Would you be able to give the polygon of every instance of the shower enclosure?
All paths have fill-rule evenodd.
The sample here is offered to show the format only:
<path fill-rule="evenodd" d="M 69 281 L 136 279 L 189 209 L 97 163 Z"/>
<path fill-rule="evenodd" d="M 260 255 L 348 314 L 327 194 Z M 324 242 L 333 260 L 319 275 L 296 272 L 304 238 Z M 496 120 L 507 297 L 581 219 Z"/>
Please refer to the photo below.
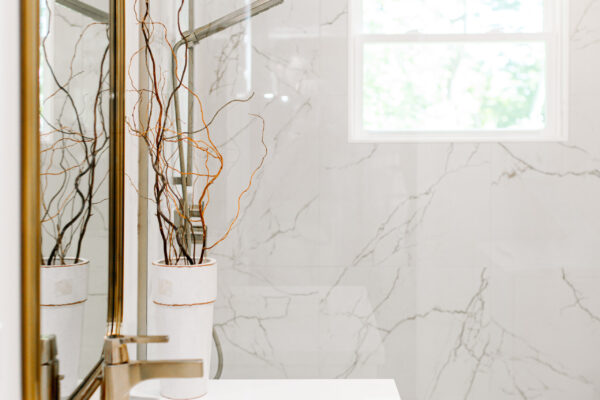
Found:
<path fill-rule="evenodd" d="M 165 38 L 178 52 L 178 64 L 171 70 L 172 50 L 164 43 L 161 52 L 163 85 L 171 85 L 170 73 L 184 69 L 180 33 L 204 26 L 209 27 L 185 37 L 195 43 L 186 64 L 194 91 L 202 102 L 204 117 L 216 145 L 223 150 L 224 173 L 210 193 L 211 211 L 206 215 L 210 243 L 225 233 L 238 207 L 238 196 L 264 151 L 260 143 L 261 123 L 252 114 L 263 117 L 268 157 L 241 200 L 238 218 L 227 239 L 209 253 L 219 261 L 219 296 L 215 306 L 215 331 L 222 354 L 222 378 L 394 378 L 403 399 L 502 399 L 506 398 L 589 399 L 598 398 L 598 357 L 600 353 L 599 239 L 600 213 L 600 116 L 597 99 L 600 88 L 600 3 L 592 0 L 569 1 L 568 110 L 568 139 L 540 141 L 484 140 L 399 143 L 351 143 L 350 62 L 349 26 L 352 8 L 347 0 L 286 0 L 266 12 L 249 18 L 251 1 L 236 0 L 195 2 L 191 19 L 187 3 L 149 2 L 155 30 L 165 29 Z M 140 237 L 139 271 L 162 254 L 151 202 L 141 220 L 150 229 Z M 177 111 L 182 132 L 201 132 L 204 128 L 198 107 L 190 114 L 189 97 L 181 94 Z M 152 174 L 142 157 L 136 190 L 142 199 L 152 194 Z M 139 322 L 153 334 L 153 305 L 142 292 Z M 246 6 L 236 25 L 216 27 L 209 37 L 210 23 Z M 527 2 L 481 1 L 472 4 L 519 7 Z M 377 0 L 374 7 L 395 9 L 399 1 Z M 440 4 L 434 1 L 410 1 L 407 6 Z M 213 357 L 212 374 L 217 370 L 218 357 Z M 552 2 L 534 2 L 547 8 Z"/>

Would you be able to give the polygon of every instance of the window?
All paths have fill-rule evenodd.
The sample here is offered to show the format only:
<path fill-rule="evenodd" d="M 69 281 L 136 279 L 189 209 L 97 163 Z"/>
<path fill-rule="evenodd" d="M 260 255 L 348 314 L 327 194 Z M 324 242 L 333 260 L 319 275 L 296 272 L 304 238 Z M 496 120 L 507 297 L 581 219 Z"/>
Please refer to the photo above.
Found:
<path fill-rule="evenodd" d="M 565 141 L 567 132 L 568 0 L 351 0 L 350 15 L 350 102 L 350 142 L 500 141 Z"/>

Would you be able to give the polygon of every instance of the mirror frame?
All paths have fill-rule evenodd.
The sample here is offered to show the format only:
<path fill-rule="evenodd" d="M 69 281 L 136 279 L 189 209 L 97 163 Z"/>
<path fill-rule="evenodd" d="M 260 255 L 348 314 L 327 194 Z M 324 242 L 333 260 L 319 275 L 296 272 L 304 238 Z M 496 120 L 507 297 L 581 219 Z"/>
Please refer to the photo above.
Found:
<path fill-rule="evenodd" d="M 20 81 L 21 90 L 20 103 L 21 143 L 20 193 L 21 197 L 21 317 L 22 399 L 40 400 L 40 365 L 41 361 L 40 322 L 40 234 L 41 230 L 39 218 L 40 214 L 40 194 L 39 115 L 39 82 L 38 78 L 39 54 L 39 0 L 21 0 L 20 9 Z"/>
<path fill-rule="evenodd" d="M 40 195 L 39 116 L 39 0 L 20 0 L 20 83 L 21 87 L 20 108 L 21 132 L 21 235 L 21 342 L 22 400 L 41 400 L 40 284 L 40 240 L 41 230 L 39 220 Z M 110 76 L 110 104 L 109 207 L 109 244 L 107 336 L 119 335 L 123 319 L 124 229 L 125 83 L 125 0 L 110 0 L 109 32 Z M 69 398 L 74 399 L 88 399 L 99 387 L 103 360 L 102 357 Z"/>

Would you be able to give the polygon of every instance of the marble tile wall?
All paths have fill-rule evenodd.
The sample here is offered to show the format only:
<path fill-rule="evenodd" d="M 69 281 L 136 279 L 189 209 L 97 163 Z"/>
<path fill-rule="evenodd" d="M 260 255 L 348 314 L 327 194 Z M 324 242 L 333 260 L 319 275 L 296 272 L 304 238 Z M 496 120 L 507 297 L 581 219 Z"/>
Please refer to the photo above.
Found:
<path fill-rule="evenodd" d="M 347 5 L 345 0 L 285 0 L 284 4 L 253 19 L 252 23 L 230 29 L 197 46 L 195 75 L 209 117 L 226 101 L 255 94 L 248 103 L 231 105 L 216 118 L 211 132 L 224 147 L 226 174 L 214 192 L 209 231 L 217 238 L 235 212 L 237 195 L 246 185 L 251 171 L 260 158 L 260 122 L 249 113 L 260 113 L 265 119 L 269 155 L 250 192 L 243 198 L 241 218 L 227 241 L 212 253 L 220 264 L 220 294 L 216 311 L 216 325 L 224 346 L 224 378 L 395 378 L 403 400 L 445 399 L 597 399 L 600 393 L 600 209 L 600 0 L 571 0 L 570 133 L 567 143 L 405 144 L 347 144 Z M 211 0 L 198 13 L 198 23 L 245 4 L 236 0 Z"/>

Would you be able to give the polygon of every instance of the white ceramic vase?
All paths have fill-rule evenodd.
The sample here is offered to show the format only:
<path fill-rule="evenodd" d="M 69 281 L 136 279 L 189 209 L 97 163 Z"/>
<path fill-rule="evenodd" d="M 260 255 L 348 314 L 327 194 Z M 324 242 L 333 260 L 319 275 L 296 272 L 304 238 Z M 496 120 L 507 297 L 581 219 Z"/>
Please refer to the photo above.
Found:
<path fill-rule="evenodd" d="M 155 321 L 152 322 L 154 333 L 168 335 L 169 343 L 154 345 L 154 356 L 160 359 L 202 359 L 204 366 L 204 377 L 199 379 L 163 379 L 160 383 L 161 396 L 170 399 L 194 399 L 204 396 L 207 392 L 208 376 L 211 358 L 214 303 L 217 295 L 217 262 L 213 259 L 206 259 L 205 263 L 191 266 L 179 265 L 169 265 L 159 262 L 152 264 L 151 275 L 151 301 L 155 310 Z"/>
<path fill-rule="evenodd" d="M 84 308 L 88 295 L 88 285 L 89 261 L 81 259 L 77 264 L 74 259 L 66 259 L 64 265 L 41 265 L 41 334 L 55 334 L 57 339 L 57 345 L 60 373 L 65 378 L 61 380 L 61 397 L 69 395 L 78 383 L 81 344 L 83 329 Z"/>

